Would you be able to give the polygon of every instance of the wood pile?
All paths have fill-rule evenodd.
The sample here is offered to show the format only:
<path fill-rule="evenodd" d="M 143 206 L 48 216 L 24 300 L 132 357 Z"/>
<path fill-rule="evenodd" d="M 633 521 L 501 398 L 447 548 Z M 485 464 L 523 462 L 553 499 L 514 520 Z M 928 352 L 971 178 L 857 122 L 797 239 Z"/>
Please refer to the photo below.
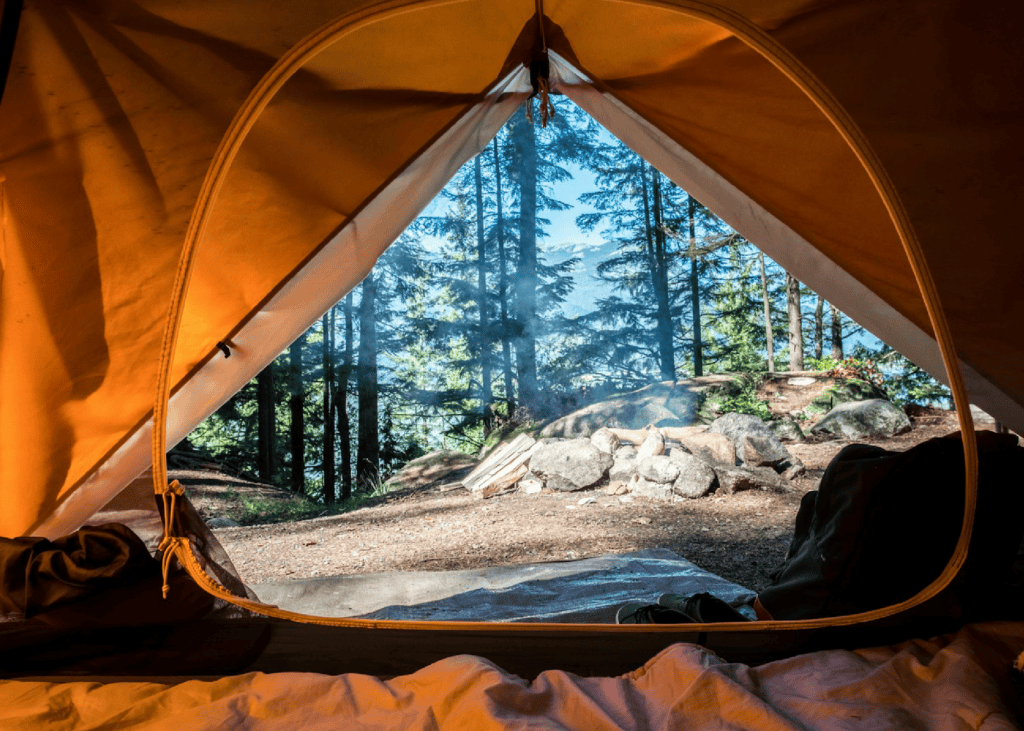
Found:
<path fill-rule="evenodd" d="M 521 434 L 511 441 L 501 446 L 485 459 L 468 475 L 459 482 L 446 484 L 439 489 L 443 491 L 460 488 L 468 489 L 480 498 L 487 498 L 513 491 L 517 484 L 528 472 L 528 462 L 539 443 L 528 434 Z"/>

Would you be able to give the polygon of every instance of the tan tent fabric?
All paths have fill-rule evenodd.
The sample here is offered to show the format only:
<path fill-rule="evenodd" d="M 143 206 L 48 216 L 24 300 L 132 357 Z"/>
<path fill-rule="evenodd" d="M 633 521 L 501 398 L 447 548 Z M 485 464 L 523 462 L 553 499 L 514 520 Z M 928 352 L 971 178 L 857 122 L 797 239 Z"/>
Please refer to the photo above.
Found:
<path fill-rule="evenodd" d="M 1010 665 L 1024 644 L 1021 624 L 995 623 L 967 627 L 953 635 L 851 652 L 840 650 L 813 653 L 755 667 L 726 662 L 698 645 L 673 644 L 642 667 L 623 676 L 586 678 L 561 671 L 546 671 L 530 683 L 480 658 L 464 655 L 446 659 L 390 681 L 357 674 L 335 676 L 306 673 L 253 673 L 207 681 L 192 680 L 175 685 L 163 682 L 85 682 L 0 681 L 0 726 L 21 731 L 72 731 L 76 729 L 113 728 L 129 731 L 241 728 L 263 731 L 308 728 L 435 730 L 440 728 L 486 730 L 535 728 L 604 731 L 693 728 L 735 728 L 780 731 L 816 729 L 884 728 L 1009 730 L 1018 727 L 1020 710 L 1009 683 Z"/>
<path fill-rule="evenodd" d="M 895 229 L 863 168 L 828 119 L 775 65 L 720 26 L 739 22 L 758 28 L 820 80 L 865 135 L 895 184 L 935 277 L 976 402 L 1007 423 L 1024 429 L 1023 344 L 1011 334 L 1024 313 L 1018 290 L 1024 263 L 1010 214 L 1020 196 L 1021 59 L 1007 35 L 1021 25 L 1020 8 L 984 14 L 955 1 L 905 3 L 729 0 L 717 3 L 548 0 L 542 37 L 534 3 L 522 0 L 274 3 L 258 0 L 182 4 L 27 1 L 0 112 L 0 172 L 3 176 L 2 287 L 0 310 L 0 535 L 60 535 L 74 529 L 150 463 L 147 434 L 163 328 L 181 245 L 210 161 L 247 96 L 282 58 L 323 25 L 334 23 L 334 42 L 290 78 L 255 123 L 227 172 L 196 261 L 172 371 L 170 440 L 178 439 L 275 355 L 252 344 L 269 332 L 281 346 L 360 279 L 390 240 L 444 182 L 442 163 L 455 166 L 482 146 L 525 91 L 523 69 L 544 42 L 564 61 L 563 90 L 591 109 L 613 108 L 612 122 L 644 121 L 646 137 L 662 145 L 663 169 L 689 155 L 702 165 L 673 171 L 732 192 L 723 214 L 783 233 L 778 244 L 828 287 L 833 271 L 856 318 L 858 301 L 897 348 L 903 336 L 934 370 L 928 318 Z M 218 341 L 234 346 L 231 359 L 219 355 Z"/>

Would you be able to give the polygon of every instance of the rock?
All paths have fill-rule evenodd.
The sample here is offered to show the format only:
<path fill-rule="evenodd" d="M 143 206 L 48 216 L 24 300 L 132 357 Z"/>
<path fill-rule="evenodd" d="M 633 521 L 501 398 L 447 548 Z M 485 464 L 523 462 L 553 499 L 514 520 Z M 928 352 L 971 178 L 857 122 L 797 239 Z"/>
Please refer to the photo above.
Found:
<path fill-rule="evenodd" d="M 637 467 L 637 460 L 635 456 L 636 449 L 633 449 L 634 456 L 620 457 L 619 455 L 621 451 L 616 453 L 612 466 L 609 470 L 608 476 L 610 481 L 620 481 L 624 483 L 628 483 L 632 476 L 636 473 Z"/>
<path fill-rule="evenodd" d="M 651 431 L 637 452 L 637 460 L 643 460 L 649 457 L 664 454 L 665 450 L 665 439 L 663 434 L 656 429 Z"/>
<path fill-rule="evenodd" d="M 586 497 L 580 499 L 577 504 L 580 506 L 585 506 L 596 502 L 597 499 L 594 497 Z"/>
<path fill-rule="evenodd" d="M 241 525 L 228 517 L 215 517 L 205 521 L 207 527 L 212 529 L 221 528 L 238 527 Z"/>
<path fill-rule="evenodd" d="M 798 458 L 793 457 L 791 461 L 780 474 L 781 477 L 786 480 L 792 480 L 802 475 L 806 472 L 806 467 Z"/>
<path fill-rule="evenodd" d="M 594 446 L 589 439 L 562 440 L 539 445 L 530 459 L 529 468 L 536 476 L 544 480 L 546 487 L 560 491 L 572 491 L 592 486 L 603 479 L 613 463 L 613 457 Z"/>
<path fill-rule="evenodd" d="M 663 455 L 655 455 L 642 459 L 637 460 L 637 473 L 643 478 L 651 482 L 662 484 L 672 484 L 677 480 L 680 474 L 680 462 L 672 457 Z"/>
<path fill-rule="evenodd" d="M 602 427 L 641 429 L 649 425 L 661 424 L 674 426 L 693 424 L 697 417 L 697 410 L 703 398 L 703 392 L 737 381 L 732 376 L 712 375 L 671 382 L 655 383 L 635 391 L 619 395 L 598 403 L 592 404 L 546 424 L 541 430 L 540 436 L 556 436 L 567 438 L 591 435 Z"/>
<path fill-rule="evenodd" d="M 590 438 L 595 447 L 602 451 L 614 455 L 619 446 L 619 438 L 606 427 L 603 427 L 595 432 Z"/>
<path fill-rule="evenodd" d="M 628 491 L 627 482 L 622 480 L 612 480 L 605 489 L 605 494 L 612 496 L 617 496 L 626 494 Z"/>
<path fill-rule="evenodd" d="M 657 419 L 650 424 L 657 428 L 669 427 L 674 428 L 679 428 L 687 426 L 687 422 L 674 416 Z"/>
<path fill-rule="evenodd" d="M 671 500 L 673 496 L 672 484 L 665 484 L 649 481 L 642 477 L 638 474 L 634 474 L 629 484 L 628 488 L 631 494 L 639 496 L 662 500 Z"/>
<path fill-rule="evenodd" d="M 757 462 L 766 463 L 791 458 L 790 454 L 775 435 L 771 428 L 758 417 L 746 414 L 730 413 L 715 420 L 708 428 L 709 433 L 722 433 L 731 440 L 736 450 L 737 456 L 742 460 L 744 465 L 752 465 L 757 466 Z M 764 438 L 765 442 L 756 439 L 751 447 L 750 456 L 753 462 L 747 463 L 745 440 L 747 436 Z"/>
<path fill-rule="evenodd" d="M 538 494 L 544 489 L 544 482 L 531 473 L 522 479 L 518 484 L 520 490 L 526 494 Z"/>
<path fill-rule="evenodd" d="M 859 402 L 878 399 L 887 400 L 888 396 L 881 388 L 867 381 L 856 379 L 850 379 L 836 384 L 823 392 L 804 408 L 804 412 L 808 414 L 825 414 L 842 403 Z"/>
<path fill-rule="evenodd" d="M 805 435 L 797 422 L 790 416 L 786 416 L 779 419 L 768 422 L 768 425 L 779 439 L 781 441 L 794 441 L 801 442 L 805 440 Z"/>
<path fill-rule="evenodd" d="M 695 499 L 709 494 L 713 488 L 716 476 L 714 471 L 708 463 L 696 456 L 684 453 L 678 453 L 668 458 L 679 466 L 679 475 L 673 484 L 672 489 L 675 494 L 685 498 Z"/>
<path fill-rule="evenodd" d="M 769 467 L 749 468 L 716 466 L 714 470 L 717 476 L 719 484 L 717 493 L 729 495 L 748 490 L 759 490 L 781 492 L 788 492 L 793 489 Z"/>
<path fill-rule="evenodd" d="M 749 434 L 743 437 L 742 459 L 745 466 L 767 466 L 772 467 L 788 461 L 792 458 L 790 454 L 777 438 L 770 438 L 758 435 Z"/>
<path fill-rule="evenodd" d="M 887 438 L 911 430 L 910 421 L 903 411 L 887 400 L 881 399 L 872 399 L 866 401 L 842 403 L 835 407 L 818 422 L 811 430 L 811 435 L 856 440 L 870 437 Z"/>
<path fill-rule="evenodd" d="M 653 522 L 651 518 L 644 516 L 636 518 L 633 522 L 638 524 L 645 525 L 649 525 Z"/>
<path fill-rule="evenodd" d="M 625 444 L 618 447 L 613 454 L 616 459 L 625 458 L 635 458 L 637 455 L 637 448 L 631 444 Z"/>
<path fill-rule="evenodd" d="M 675 454 L 687 454 L 691 456 L 692 452 L 684 446 L 678 445 L 667 447 L 665 455 L 670 457 Z"/>
<path fill-rule="evenodd" d="M 685 436 L 681 438 L 682 444 L 693 454 L 702 458 L 706 461 L 713 464 L 736 465 L 736 449 L 731 440 L 725 434 L 704 432 Z"/>

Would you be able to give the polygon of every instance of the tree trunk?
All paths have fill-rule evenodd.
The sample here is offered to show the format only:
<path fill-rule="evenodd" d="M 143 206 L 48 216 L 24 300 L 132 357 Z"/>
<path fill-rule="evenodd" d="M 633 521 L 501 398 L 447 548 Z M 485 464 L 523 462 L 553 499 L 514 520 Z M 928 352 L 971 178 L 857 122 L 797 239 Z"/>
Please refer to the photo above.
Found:
<path fill-rule="evenodd" d="M 272 361 L 257 376 L 258 429 L 257 442 L 257 452 L 258 473 L 261 480 L 268 483 L 273 481 L 275 470 L 276 432 L 276 397 L 274 379 L 274 362 Z"/>
<path fill-rule="evenodd" d="M 674 354 L 671 344 L 671 322 L 667 308 L 667 298 L 663 304 L 659 256 L 659 249 L 663 249 L 656 234 L 660 232 L 663 238 L 664 233 L 660 228 L 660 189 L 657 178 L 658 172 L 653 170 L 653 194 L 648 185 L 647 176 L 648 164 L 641 160 L 641 193 L 644 212 L 644 237 L 648 267 L 651 275 L 652 290 L 656 304 L 655 317 L 658 348 L 659 376 L 661 380 L 674 380 Z M 664 319 L 668 319 L 668 343 L 664 337 Z"/>
<path fill-rule="evenodd" d="M 517 114 L 514 130 L 519 164 L 520 207 L 519 228 L 519 253 L 516 272 L 515 295 L 517 335 L 515 344 L 520 403 L 535 414 L 539 405 L 536 364 L 537 270 L 537 193 L 538 159 L 534 126 L 526 119 L 524 105 Z"/>
<path fill-rule="evenodd" d="M 515 398 L 511 352 L 511 340 L 510 335 L 507 297 L 508 293 L 507 264 L 502 203 L 501 173 L 498 137 L 494 137 L 493 144 L 496 190 L 495 196 L 496 204 L 496 232 L 498 244 L 499 266 L 499 294 L 503 365 L 503 377 L 505 389 L 505 397 L 508 408 L 507 416 L 511 418 L 515 410 Z"/>
<path fill-rule="evenodd" d="M 333 412 L 333 402 L 336 395 L 334 380 L 334 343 L 335 311 L 333 307 L 323 318 L 323 401 L 324 434 L 323 439 L 323 496 L 325 504 L 332 504 L 336 501 L 335 434 Z"/>
<path fill-rule="evenodd" d="M 358 434 L 356 482 L 360 489 L 372 488 L 379 478 L 379 442 L 377 372 L 377 350 L 375 326 L 375 288 L 374 275 L 371 271 L 363 281 L 359 314 L 360 330 L 357 391 L 358 395 Z"/>
<path fill-rule="evenodd" d="M 353 316 L 352 293 L 346 296 L 344 307 L 345 321 L 345 348 L 344 355 L 337 392 L 334 402 L 336 408 L 338 433 L 340 438 L 341 462 L 341 501 L 346 501 L 351 497 L 352 489 L 352 459 L 350 421 L 348 407 L 348 389 L 353 361 Z"/>
<path fill-rule="evenodd" d="M 289 403 L 291 420 L 290 431 L 291 455 L 291 476 L 290 485 L 293 492 L 301 494 L 305 492 L 304 418 L 304 387 L 302 375 L 302 369 L 303 349 L 306 336 L 304 332 L 290 347 L 290 396 Z"/>
<path fill-rule="evenodd" d="M 824 308 L 824 302 L 823 297 L 819 294 L 814 316 L 814 357 L 819 360 L 822 358 L 823 352 Z"/>
<path fill-rule="evenodd" d="M 835 305 L 831 305 L 831 335 L 832 359 L 838 362 L 842 360 L 844 356 L 843 347 L 842 324 L 842 314 Z"/>
<path fill-rule="evenodd" d="M 762 291 L 766 345 L 767 364 L 769 373 L 775 373 L 774 350 L 774 333 L 772 325 L 769 293 L 767 283 L 766 271 L 763 252 L 759 252 L 760 271 Z"/>
<path fill-rule="evenodd" d="M 481 160 L 479 154 L 474 160 L 476 199 L 477 247 L 479 334 L 479 356 L 481 372 L 481 393 L 480 404 L 485 436 L 490 431 L 492 394 L 490 351 L 490 335 L 486 273 L 486 251 L 484 226 L 483 189 Z"/>
<path fill-rule="evenodd" d="M 787 301 L 789 324 L 789 371 L 804 371 L 803 354 L 802 316 L 800 298 L 800 282 L 787 272 Z"/>
<path fill-rule="evenodd" d="M 693 340 L 693 352 L 694 376 L 703 376 L 703 350 L 700 301 L 699 292 L 698 257 L 695 229 L 695 202 L 692 196 L 687 193 L 688 205 L 689 245 L 689 253 L 691 261 L 690 280 Z"/>
<path fill-rule="evenodd" d="M 651 272 L 653 288 L 656 300 L 657 324 L 656 329 L 659 352 L 660 377 L 662 381 L 675 379 L 674 351 L 672 337 L 672 323 L 668 297 L 668 265 L 666 239 L 663 218 L 660 173 L 652 167 L 652 194 L 654 221 L 654 236 L 653 267 Z"/>

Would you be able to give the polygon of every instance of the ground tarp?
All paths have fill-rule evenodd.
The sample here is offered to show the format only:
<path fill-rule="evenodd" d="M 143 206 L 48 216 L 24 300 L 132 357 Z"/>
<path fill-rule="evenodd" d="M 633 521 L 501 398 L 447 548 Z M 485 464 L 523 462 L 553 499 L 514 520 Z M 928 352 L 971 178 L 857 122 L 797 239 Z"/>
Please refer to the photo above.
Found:
<path fill-rule="evenodd" d="M 411 620 L 614 623 L 616 609 L 627 601 L 655 602 L 660 594 L 670 592 L 686 595 L 708 592 L 732 604 L 751 603 L 754 593 L 705 570 L 668 549 L 648 549 L 631 553 L 572 561 L 456 571 L 383 573 L 313 579 L 257 585 L 252 588 L 262 601 L 295 611 L 325 616 L 361 616 L 374 619 Z"/>

